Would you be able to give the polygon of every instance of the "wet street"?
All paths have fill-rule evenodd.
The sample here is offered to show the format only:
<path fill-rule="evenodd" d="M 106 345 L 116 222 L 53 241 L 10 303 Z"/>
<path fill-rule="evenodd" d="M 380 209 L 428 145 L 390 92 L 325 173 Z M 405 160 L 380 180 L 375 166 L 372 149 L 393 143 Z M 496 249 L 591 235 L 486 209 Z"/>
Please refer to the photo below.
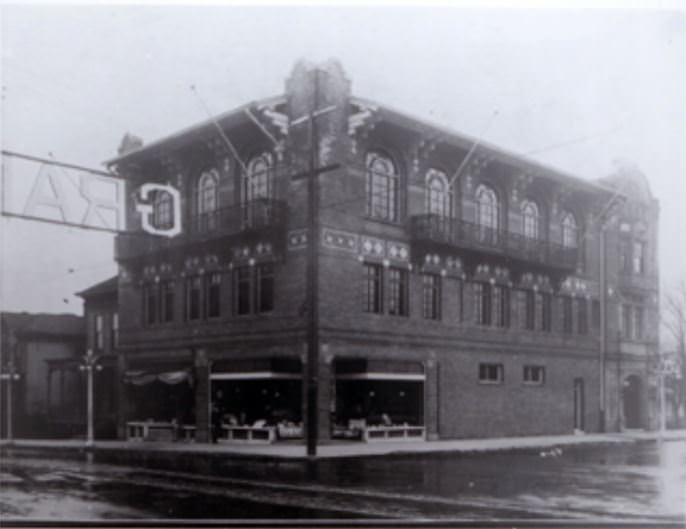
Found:
<path fill-rule="evenodd" d="M 52 452 L 24 449 L 4 450 L 0 472 L 0 515 L 5 520 L 92 520 L 115 519 L 255 519 L 260 518 L 461 520 L 540 519 L 654 521 L 684 521 L 686 505 L 686 441 L 665 441 L 602 446 L 586 446 L 476 454 L 431 454 L 322 460 L 312 464 L 298 460 L 248 460 L 219 454 L 205 455 L 114 452 L 57 456 Z"/>

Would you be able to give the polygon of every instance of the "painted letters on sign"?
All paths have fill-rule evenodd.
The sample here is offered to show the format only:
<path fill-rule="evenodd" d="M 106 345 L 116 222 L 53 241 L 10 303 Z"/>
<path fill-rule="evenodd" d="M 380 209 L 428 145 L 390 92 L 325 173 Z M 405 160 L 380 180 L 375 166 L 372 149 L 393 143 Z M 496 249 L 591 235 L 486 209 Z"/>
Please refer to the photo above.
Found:
<path fill-rule="evenodd" d="M 109 173 L 29 156 L 3 151 L 2 156 L 1 211 L 3 216 L 16 217 L 114 233 L 126 232 L 127 181 Z M 181 198 L 178 190 L 169 185 L 147 183 L 142 185 L 136 194 L 135 210 L 141 214 L 141 225 L 143 230 L 154 235 L 172 237 L 181 233 Z M 172 225 L 160 230 L 152 221 L 154 208 L 152 201 L 155 191 L 169 194 L 172 214 Z"/>

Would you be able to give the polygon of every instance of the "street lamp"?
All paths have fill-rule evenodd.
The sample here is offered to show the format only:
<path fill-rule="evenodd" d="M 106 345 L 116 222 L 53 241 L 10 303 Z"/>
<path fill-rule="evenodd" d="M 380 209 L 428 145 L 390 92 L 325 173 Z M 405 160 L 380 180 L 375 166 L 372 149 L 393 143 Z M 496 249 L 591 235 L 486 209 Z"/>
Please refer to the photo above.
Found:
<path fill-rule="evenodd" d="M 93 371 L 100 371 L 104 368 L 98 362 L 100 355 L 94 355 L 92 349 L 88 349 L 87 354 L 82 357 L 83 363 L 79 365 L 79 369 L 86 372 L 87 378 L 87 432 L 86 447 L 94 447 L 94 407 L 93 384 Z"/>
<path fill-rule="evenodd" d="M 8 444 L 12 444 L 13 440 L 13 436 L 12 425 L 13 421 L 12 416 L 13 407 L 12 400 L 12 383 L 19 380 L 21 376 L 12 358 L 10 358 L 2 373 L 0 373 L 0 380 L 6 380 L 7 382 L 7 440 Z"/>

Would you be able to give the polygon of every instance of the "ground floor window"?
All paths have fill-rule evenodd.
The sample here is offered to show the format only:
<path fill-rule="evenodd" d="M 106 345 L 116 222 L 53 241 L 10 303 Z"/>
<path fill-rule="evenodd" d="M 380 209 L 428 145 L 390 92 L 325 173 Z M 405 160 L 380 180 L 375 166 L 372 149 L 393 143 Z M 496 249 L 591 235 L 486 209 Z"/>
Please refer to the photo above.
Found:
<path fill-rule="evenodd" d="M 485 384 L 501 384 L 504 379 L 504 368 L 502 364 L 490 363 L 480 363 L 478 372 L 479 382 Z"/>
<path fill-rule="evenodd" d="M 531 385 L 541 385 L 544 383 L 545 375 L 545 369 L 543 366 L 531 365 L 525 365 L 523 368 L 523 383 Z"/>
<path fill-rule="evenodd" d="M 227 424 L 251 426 L 256 424 L 269 425 L 277 425 L 282 422 L 301 424 L 302 418 L 302 382 L 298 379 L 255 379 L 251 380 L 212 380 L 212 410 L 214 423 L 222 422 Z"/>
<path fill-rule="evenodd" d="M 369 380 L 337 380 L 335 384 L 336 403 L 333 423 L 342 427 L 347 427 L 351 425 L 401 425 L 405 424 L 417 426 L 423 424 L 423 381 Z"/>

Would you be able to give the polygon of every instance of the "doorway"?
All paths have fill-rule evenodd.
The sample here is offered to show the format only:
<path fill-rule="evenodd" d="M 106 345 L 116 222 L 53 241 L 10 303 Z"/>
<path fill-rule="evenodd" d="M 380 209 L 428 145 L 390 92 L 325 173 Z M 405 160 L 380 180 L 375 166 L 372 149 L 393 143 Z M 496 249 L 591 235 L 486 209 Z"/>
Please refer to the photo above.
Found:
<path fill-rule="evenodd" d="M 641 378 L 637 375 L 629 375 L 623 382 L 622 400 L 624 417 L 624 427 L 628 429 L 642 428 L 641 419 Z"/>
<path fill-rule="evenodd" d="M 582 378 L 574 378 L 574 385 L 573 397 L 574 401 L 574 431 L 584 431 L 584 410 L 585 406 L 584 399 L 584 382 Z"/>

